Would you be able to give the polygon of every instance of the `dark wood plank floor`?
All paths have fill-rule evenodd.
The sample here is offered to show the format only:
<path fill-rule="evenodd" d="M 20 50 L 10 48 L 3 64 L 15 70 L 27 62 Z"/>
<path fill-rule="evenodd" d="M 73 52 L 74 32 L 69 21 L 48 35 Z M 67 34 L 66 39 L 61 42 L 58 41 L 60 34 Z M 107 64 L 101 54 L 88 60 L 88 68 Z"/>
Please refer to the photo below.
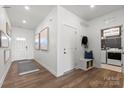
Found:
<path fill-rule="evenodd" d="M 40 69 L 40 71 L 25 75 L 19 76 L 17 72 L 18 72 L 17 67 L 18 67 L 16 62 L 13 62 L 11 66 L 9 71 L 6 77 L 2 87 L 5 88 L 43 88 L 62 88 L 77 88 L 86 87 L 90 88 L 104 87 L 119 87 L 119 88 L 123 87 L 123 80 L 124 76 L 120 73 L 104 69 L 99 69 L 95 68 L 91 70 L 84 72 L 86 71 L 79 70 L 75 70 L 71 72 L 70 73 L 63 76 L 57 78 L 55 77 L 43 67 L 36 62 L 35 62 Z"/>

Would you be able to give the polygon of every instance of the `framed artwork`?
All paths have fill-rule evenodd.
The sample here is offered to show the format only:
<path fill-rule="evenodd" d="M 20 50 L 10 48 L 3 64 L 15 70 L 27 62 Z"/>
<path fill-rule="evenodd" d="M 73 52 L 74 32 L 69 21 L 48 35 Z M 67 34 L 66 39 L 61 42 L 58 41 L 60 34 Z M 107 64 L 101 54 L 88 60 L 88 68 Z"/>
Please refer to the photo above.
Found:
<path fill-rule="evenodd" d="M 0 31 L 0 47 L 4 48 L 8 48 L 9 46 L 9 39 L 3 31 Z"/>
<path fill-rule="evenodd" d="M 6 24 L 6 32 L 8 36 L 11 36 L 11 30 L 9 25 L 7 21 Z"/>
<path fill-rule="evenodd" d="M 48 27 L 44 28 L 42 31 L 41 29 L 40 36 L 40 49 L 43 50 L 47 51 L 48 50 L 49 38 L 49 28 Z"/>
<path fill-rule="evenodd" d="M 4 49 L 4 63 L 5 65 L 8 61 L 9 63 L 9 61 L 11 57 L 11 50 L 10 49 L 6 49 L 5 51 Z"/>
<path fill-rule="evenodd" d="M 39 33 L 35 35 L 35 49 L 40 49 L 40 38 Z"/>

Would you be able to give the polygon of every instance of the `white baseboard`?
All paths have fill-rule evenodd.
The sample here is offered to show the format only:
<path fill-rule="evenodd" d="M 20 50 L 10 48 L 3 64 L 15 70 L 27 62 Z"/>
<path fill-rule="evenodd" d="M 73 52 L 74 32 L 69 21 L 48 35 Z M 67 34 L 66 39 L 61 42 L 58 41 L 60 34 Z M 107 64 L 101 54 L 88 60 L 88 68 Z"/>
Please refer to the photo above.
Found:
<path fill-rule="evenodd" d="M 122 67 L 115 66 L 106 64 L 101 64 L 101 68 L 102 68 L 114 71 L 118 72 L 122 72 Z"/>
<path fill-rule="evenodd" d="M 35 59 L 24 59 L 22 60 L 12 60 L 12 62 L 16 62 L 25 61 L 31 61 Z"/>
<path fill-rule="evenodd" d="M 42 63 L 36 59 L 33 59 L 40 64 L 42 66 L 47 69 L 50 73 L 56 77 L 58 77 L 57 74 L 57 72 L 56 72 L 47 65 Z"/>
<path fill-rule="evenodd" d="M 7 64 L 6 65 L 3 70 L 3 74 L 1 78 L 0 79 L 0 89 L 2 86 L 4 81 L 9 69 L 11 65 L 11 62 Z"/>

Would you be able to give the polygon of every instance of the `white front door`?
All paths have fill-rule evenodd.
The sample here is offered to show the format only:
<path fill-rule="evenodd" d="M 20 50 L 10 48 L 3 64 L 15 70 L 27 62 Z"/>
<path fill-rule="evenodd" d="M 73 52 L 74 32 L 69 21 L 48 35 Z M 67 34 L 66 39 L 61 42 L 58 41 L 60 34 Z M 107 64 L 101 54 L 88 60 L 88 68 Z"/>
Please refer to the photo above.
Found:
<path fill-rule="evenodd" d="M 14 50 L 13 53 L 14 51 L 13 56 L 14 60 L 20 60 L 27 59 L 27 42 L 26 38 L 22 37 L 16 37 L 15 39 L 14 37 L 13 44 L 13 48 Z"/>
<path fill-rule="evenodd" d="M 33 51 L 34 47 L 34 32 L 33 31 L 20 28 L 12 28 L 12 40 L 11 38 L 12 44 L 11 43 L 12 47 L 12 61 L 19 60 L 29 59 L 33 59 L 33 53 L 34 49 Z"/>
<path fill-rule="evenodd" d="M 76 56 L 77 47 L 75 46 L 77 46 L 76 42 L 77 38 L 76 39 L 77 34 L 76 29 L 70 26 L 66 25 L 64 25 L 63 28 L 62 36 L 63 36 L 62 44 L 63 50 L 63 59 L 64 63 L 63 61 L 64 72 L 66 72 L 71 70 L 75 67 L 76 59 L 77 54 Z"/>

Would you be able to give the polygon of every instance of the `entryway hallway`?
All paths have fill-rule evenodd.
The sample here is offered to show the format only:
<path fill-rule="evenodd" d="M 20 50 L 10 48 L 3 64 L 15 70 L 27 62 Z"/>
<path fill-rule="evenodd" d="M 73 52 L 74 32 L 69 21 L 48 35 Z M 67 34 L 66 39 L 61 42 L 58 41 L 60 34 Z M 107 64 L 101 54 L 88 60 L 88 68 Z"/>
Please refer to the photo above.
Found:
<path fill-rule="evenodd" d="M 102 88 L 104 87 L 109 88 L 113 87 L 117 88 L 121 88 L 123 87 L 123 83 L 124 75 L 123 77 L 122 73 L 117 72 L 104 69 L 100 68 L 99 69 L 95 68 L 91 70 L 87 71 L 79 70 L 76 69 L 69 73 L 63 76 L 59 77 L 58 78 L 54 76 L 47 70 L 42 66 L 35 61 L 33 61 L 37 66 L 40 70 L 37 72 L 32 73 L 30 74 L 22 75 L 18 75 L 18 69 L 17 62 L 12 63 L 12 64 L 8 73 L 6 77 L 2 87 L 5 88 L 85 88 L 83 87 L 90 88 Z"/>

